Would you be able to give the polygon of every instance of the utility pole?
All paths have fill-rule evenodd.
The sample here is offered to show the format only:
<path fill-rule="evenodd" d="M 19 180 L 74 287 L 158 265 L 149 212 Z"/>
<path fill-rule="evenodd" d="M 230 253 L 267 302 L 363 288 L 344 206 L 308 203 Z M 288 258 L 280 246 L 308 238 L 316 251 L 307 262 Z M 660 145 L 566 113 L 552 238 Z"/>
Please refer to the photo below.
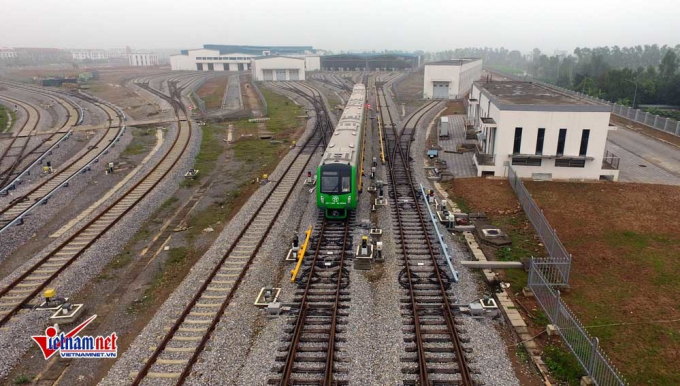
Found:
<path fill-rule="evenodd" d="M 638 85 L 637 82 L 632 80 L 626 79 L 626 81 L 634 84 L 635 85 L 634 96 L 632 103 L 632 106 L 635 110 L 636 103 L 636 99 L 637 89 Z"/>

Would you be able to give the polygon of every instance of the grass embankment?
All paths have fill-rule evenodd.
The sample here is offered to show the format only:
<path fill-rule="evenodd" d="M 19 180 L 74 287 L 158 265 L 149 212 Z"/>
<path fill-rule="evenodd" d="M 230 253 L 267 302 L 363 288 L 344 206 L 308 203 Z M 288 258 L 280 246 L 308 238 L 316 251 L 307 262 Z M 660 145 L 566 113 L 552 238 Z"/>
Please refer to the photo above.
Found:
<path fill-rule="evenodd" d="M 574 257 L 570 282 L 572 290 L 564 296 L 565 301 L 571 306 L 592 335 L 597 336 L 605 352 L 609 355 L 631 384 L 642 385 L 679 385 L 680 379 L 677 362 L 680 351 L 680 310 L 676 304 L 680 292 L 680 187 L 636 184 L 536 183 L 527 181 L 527 186 L 550 222 L 555 226 L 565 247 Z"/>
<path fill-rule="evenodd" d="M 139 128 L 132 128 L 131 132 L 133 136 L 132 141 L 128 145 L 121 153 L 121 157 L 126 158 L 142 154 L 147 152 L 151 150 L 155 144 L 155 129 Z"/>
<path fill-rule="evenodd" d="M 207 110 L 221 108 L 224 94 L 228 84 L 228 76 L 218 76 L 208 80 L 198 89 L 196 93 L 205 103 Z"/>
<path fill-rule="evenodd" d="M 0 105 L 0 133 L 9 132 L 14 125 L 16 121 L 16 116 L 15 112 L 11 109 L 3 105 Z M 11 115 L 11 125 L 8 125 L 10 118 Z"/>
<path fill-rule="evenodd" d="M 573 258 L 570 280 L 570 290 L 563 292 L 563 298 L 587 328 L 590 334 L 599 338 L 601 347 L 632 385 L 680 385 L 680 373 L 677 369 L 677 354 L 680 350 L 680 312 L 677 306 L 677 298 L 680 293 L 680 205 L 680 187 L 637 184 L 538 182 L 526 181 L 528 188 Z M 508 183 L 502 180 L 458 179 L 449 189 L 464 210 L 485 211 L 493 223 L 508 231 L 513 241 L 512 248 L 498 250 L 497 259 L 514 260 L 532 255 L 543 256 L 542 247 Z M 561 354 L 558 347 L 545 351 L 546 362 L 558 378 L 578 385 L 579 366 L 571 366 L 568 357 Z M 526 284 L 526 274 L 519 270 L 507 270 L 501 274 L 517 290 Z M 546 321 L 535 311 L 533 320 L 538 325 L 544 325 Z"/>
<path fill-rule="evenodd" d="M 218 159 L 225 149 L 220 138 L 224 133 L 225 129 L 223 126 L 216 124 L 208 124 L 202 127 L 202 138 L 199 152 L 196 157 L 194 163 L 193 168 L 200 172 L 193 180 L 186 179 L 182 181 L 182 187 L 188 187 L 196 185 L 199 181 L 212 173 L 216 165 Z"/>
<path fill-rule="evenodd" d="M 300 121 L 296 117 L 302 114 L 302 109 L 287 97 L 277 94 L 270 90 L 265 88 L 261 88 L 261 91 L 267 102 L 269 120 L 266 125 L 268 130 L 274 133 L 280 133 L 294 129 L 299 126 Z"/>

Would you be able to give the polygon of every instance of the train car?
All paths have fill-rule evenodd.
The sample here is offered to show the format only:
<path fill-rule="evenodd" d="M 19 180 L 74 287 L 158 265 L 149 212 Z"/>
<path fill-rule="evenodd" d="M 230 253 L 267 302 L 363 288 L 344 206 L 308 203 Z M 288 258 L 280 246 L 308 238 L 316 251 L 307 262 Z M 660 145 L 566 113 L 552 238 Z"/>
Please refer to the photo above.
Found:
<path fill-rule="evenodd" d="M 350 210 L 356 209 L 362 185 L 364 137 L 365 122 L 366 87 L 362 84 L 358 84 L 353 87 L 352 93 L 325 151 L 317 170 L 317 206 L 325 212 L 325 216 L 330 219 L 344 219 Z"/>

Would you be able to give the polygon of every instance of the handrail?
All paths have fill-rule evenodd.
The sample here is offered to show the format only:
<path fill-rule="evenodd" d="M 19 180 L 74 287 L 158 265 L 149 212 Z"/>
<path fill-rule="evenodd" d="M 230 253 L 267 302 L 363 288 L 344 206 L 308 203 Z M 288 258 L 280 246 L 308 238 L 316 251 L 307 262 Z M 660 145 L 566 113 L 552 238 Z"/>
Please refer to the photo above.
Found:
<path fill-rule="evenodd" d="M 448 247 L 443 239 L 443 237 L 438 228 L 436 220 L 429 203 L 422 184 L 420 184 L 421 191 L 428 210 L 431 221 L 438 237 L 438 239 L 444 253 L 448 266 L 452 273 L 454 282 L 458 282 L 459 280 L 458 273 L 455 269 L 452 264 L 451 258 L 448 252 Z"/>

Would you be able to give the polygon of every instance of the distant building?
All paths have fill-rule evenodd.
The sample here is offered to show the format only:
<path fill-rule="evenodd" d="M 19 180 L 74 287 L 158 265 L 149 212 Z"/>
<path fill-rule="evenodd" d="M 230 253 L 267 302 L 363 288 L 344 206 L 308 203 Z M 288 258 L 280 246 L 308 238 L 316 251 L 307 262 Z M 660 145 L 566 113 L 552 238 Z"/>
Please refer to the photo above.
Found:
<path fill-rule="evenodd" d="M 13 50 L 15 49 L 4 47 L 0 47 L 0 60 L 4 60 L 17 58 L 17 53 Z"/>
<path fill-rule="evenodd" d="M 372 53 L 353 53 L 349 54 L 325 55 L 321 57 L 321 69 L 329 71 L 398 71 L 417 69 L 420 65 L 421 59 L 419 55 L 404 53 L 380 53 L 376 54 Z"/>
<path fill-rule="evenodd" d="M 423 97 L 427 99 L 462 99 L 470 90 L 474 81 L 478 81 L 481 76 L 482 66 L 482 60 L 477 58 L 466 58 L 462 59 L 457 59 L 426 63 L 424 67 L 424 76 Z"/>
<path fill-rule="evenodd" d="M 158 61 L 158 55 L 151 53 L 131 53 L 128 57 L 129 62 L 130 66 L 158 66 L 159 62 Z"/>
<path fill-rule="evenodd" d="M 302 81 L 306 79 L 305 70 L 306 66 L 305 62 L 305 58 L 296 57 L 274 56 L 262 56 L 255 58 L 251 58 L 250 67 L 253 80 L 260 81 Z"/>
<path fill-rule="evenodd" d="M 605 150 L 608 132 L 615 128 L 609 126 L 611 107 L 603 103 L 581 98 L 534 83 L 517 81 L 484 83 L 479 81 L 474 83 L 468 99 L 468 119 L 477 131 L 478 147 L 473 159 L 479 176 L 507 176 L 506 165 L 511 165 L 520 178 L 549 179 L 575 179 L 579 180 L 618 179 L 618 157 Z"/>
<path fill-rule="evenodd" d="M 104 60 L 108 58 L 106 50 L 100 49 L 72 49 L 68 51 L 72 54 L 72 59 L 77 61 L 88 60 Z"/>
<path fill-rule="evenodd" d="M 113 49 L 109 49 L 105 51 L 105 54 L 106 58 L 113 59 L 124 59 L 128 58 L 128 53 L 126 48 L 117 48 Z"/>
<path fill-rule="evenodd" d="M 52 48 L 38 48 L 17 47 L 13 48 L 17 55 L 17 59 L 23 63 L 30 64 L 42 64 L 65 63 L 72 62 L 72 56 L 69 51 Z"/>
<path fill-rule="evenodd" d="M 179 55 L 170 55 L 171 70 L 217 71 L 245 71 L 250 70 L 251 59 L 263 56 L 280 56 L 305 58 L 305 66 L 307 71 L 320 70 L 320 60 L 313 47 L 309 46 L 249 46 L 227 45 L 205 45 L 200 49 L 183 50 Z"/>

